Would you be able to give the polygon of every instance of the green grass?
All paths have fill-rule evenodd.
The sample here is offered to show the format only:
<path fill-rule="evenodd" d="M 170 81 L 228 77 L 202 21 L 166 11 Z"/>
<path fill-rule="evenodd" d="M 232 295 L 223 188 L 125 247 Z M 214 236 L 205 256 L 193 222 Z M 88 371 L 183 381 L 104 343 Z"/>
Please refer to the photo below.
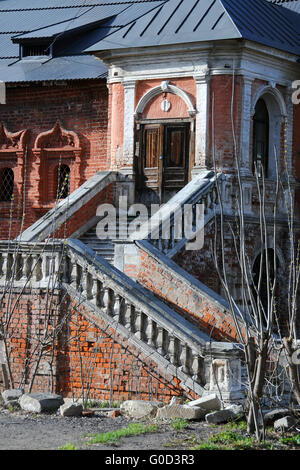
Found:
<path fill-rule="evenodd" d="M 187 426 L 188 428 L 189 423 L 186 419 L 178 418 L 176 418 L 172 423 L 172 427 L 176 430 L 181 430 L 186 428 Z"/>
<path fill-rule="evenodd" d="M 281 437 L 279 441 L 280 441 L 280 443 L 288 445 L 300 446 L 300 434 L 297 434 L 297 435 L 290 437 Z"/>
<path fill-rule="evenodd" d="M 60 450 L 77 450 L 77 448 L 74 444 L 70 443 L 65 444 L 64 446 L 60 447 L 59 451 Z"/>
<path fill-rule="evenodd" d="M 138 423 L 132 423 L 126 428 L 122 428 L 118 430 L 104 433 L 89 435 L 90 439 L 88 442 L 88 445 L 99 444 L 99 443 L 106 444 L 112 443 L 120 440 L 121 438 L 136 435 L 159 431 L 159 427 L 155 425 L 145 425 Z"/>
<path fill-rule="evenodd" d="M 92 400 L 88 400 L 86 405 L 86 409 L 97 408 L 119 408 L 121 403 L 116 401 L 112 403 L 111 403 L 108 401 L 102 401 Z"/>

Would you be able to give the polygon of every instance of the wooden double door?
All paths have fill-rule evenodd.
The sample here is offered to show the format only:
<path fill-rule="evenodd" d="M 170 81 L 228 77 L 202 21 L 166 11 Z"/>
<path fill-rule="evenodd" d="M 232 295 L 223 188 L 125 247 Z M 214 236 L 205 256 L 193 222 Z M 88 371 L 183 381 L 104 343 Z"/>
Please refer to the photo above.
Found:
<path fill-rule="evenodd" d="M 165 202 L 175 193 L 185 186 L 188 182 L 189 160 L 190 134 L 190 122 L 182 123 L 148 124 L 140 125 L 138 131 L 138 139 L 139 143 L 138 147 L 137 190 L 152 202 Z"/>

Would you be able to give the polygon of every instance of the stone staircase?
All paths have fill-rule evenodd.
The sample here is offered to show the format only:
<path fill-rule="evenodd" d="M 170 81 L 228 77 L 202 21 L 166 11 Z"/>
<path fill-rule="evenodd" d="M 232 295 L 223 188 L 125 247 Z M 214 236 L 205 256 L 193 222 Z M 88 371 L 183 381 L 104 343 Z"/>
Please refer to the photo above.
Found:
<path fill-rule="evenodd" d="M 220 373 L 226 380 L 222 385 L 223 398 L 232 399 L 241 395 L 240 380 L 240 349 L 233 343 L 224 343 L 212 340 L 206 332 L 162 301 L 145 285 L 141 285 L 131 279 L 119 267 L 120 263 L 116 262 L 116 246 L 131 244 L 139 252 L 139 245 L 134 238 L 118 238 L 109 234 L 107 240 L 99 240 L 96 230 L 100 217 L 86 222 L 85 230 L 77 230 L 77 239 L 70 238 L 65 242 L 55 241 L 55 248 L 51 244 L 47 253 L 47 240 L 43 245 L 37 236 L 42 232 L 51 233 L 51 218 L 49 214 L 25 232 L 25 243 L 19 240 L 17 251 L 9 254 L 4 242 L 0 247 L 0 252 L 2 271 L 0 275 L 7 285 L 10 267 L 15 262 L 22 270 L 19 279 L 22 283 L 26 277 L 25 253 L 32 250 L 32 259 L 36 260 L 36 267 L 29 285 L 39 288 L 49 284 L 49 262 L 55 263 L 52 272 L 60 272 L 59 278 L 53 287 L 63 289 L 74 301 L 78 301 L 85 309 L 87 319 L 95 323 L 110 325 L 137 348 L 143 354 L 152 358 L 161 370 L 169 370 L 174 378 L 178 378 L 184 387 L 199 396 L 212 391 L 219 393 L 220 383 L 217 387 L 214 381 L 214 366 L 235 372 L 230 379 L 225 373 Z M 173 211 L 175 204 L 182 216 L 185 203 L 192 206 L 192 225 L 197 214 L 195 209 L 198 204 L 204 205 L 204 213 L 203 226 L 212 219 L 217 209 L 216 180 L 223 175 L 216 175 L 212 172 L 203 172 L 178 193 L 155 214 L 155 223 L 145 228 L 142 237 L 147 245 L 150 256 L 161 253 L 162 268 L 168 268 L 168 261 L 189 241 L 184 236 L 178 240 L 175 235 L 175 219 Z M 205 309 L 218 309 L 222 317 L 226 312 L 225 302 L 200 285 L 192 286 L 202 295 L 200 305 L 205 303 Z M 167 240 L 162 239 L 164 221 L 171 221 L 171 237 Z M 107 174 L 93 184 L 93 189 L 99 186 L 104 187 L 104 179 L 111 183 L 112 177 Z M 117 220 L 117 230 L 127 229 L 134 217 L 130 216 L 125 226 Z M 73 208 L 80 207 L 80 200 L 75 199 Z M 189 289 L 189 279 L 182 273 L 184 279 Z M 63 217 L 63 203 L 58 214 Z"/>

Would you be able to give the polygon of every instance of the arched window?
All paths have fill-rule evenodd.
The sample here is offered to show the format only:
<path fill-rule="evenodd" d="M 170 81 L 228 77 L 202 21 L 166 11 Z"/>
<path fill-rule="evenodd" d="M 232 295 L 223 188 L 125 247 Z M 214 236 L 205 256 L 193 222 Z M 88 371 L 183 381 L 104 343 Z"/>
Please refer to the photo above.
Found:
<path fill-rule="evenodd" d="M 256 173 L 259 178 L 263 176 L 268 177 L 269 157 L 269 113 L 265 102 L 262 98 L 257 101 L 255 109 L 255 113 L 253 119 L 253 173 Z"/>
<path fill-rule="evenodd" d="M 69 195 L 70 191 L 70 169 L 67 165 L 63 164 L 64 165 L 59 165 L 58 169 L 57 182 L 57 199 L 63 199 L 67 197 Z"/>
<path fill-rule="evenodd" d="M 10 201 L 13 195 L 14 189 L 14 173 L 12 169 L 10 168 L 5 168 L 1 170 L 0 177 L 0 201 Z"/>

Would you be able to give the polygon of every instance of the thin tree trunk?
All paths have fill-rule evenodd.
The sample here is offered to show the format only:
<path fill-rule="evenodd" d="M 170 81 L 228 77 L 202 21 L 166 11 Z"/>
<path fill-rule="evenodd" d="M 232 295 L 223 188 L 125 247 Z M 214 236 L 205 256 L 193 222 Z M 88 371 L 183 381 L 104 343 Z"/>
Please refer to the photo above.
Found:
<path fill-rule="evenodd" d="M 292 357 L 294 352 L 292 346 L 292 341 L 287 338 L 284 338 L 283 343 L 284 346 L 287 354 L 287 358 L 289 367 L 289 372 L 292 390 L 299 406 L 300 406 L 300 390 L 299 375 L 298 368 L 297 364 L 294 363 Z"/>

